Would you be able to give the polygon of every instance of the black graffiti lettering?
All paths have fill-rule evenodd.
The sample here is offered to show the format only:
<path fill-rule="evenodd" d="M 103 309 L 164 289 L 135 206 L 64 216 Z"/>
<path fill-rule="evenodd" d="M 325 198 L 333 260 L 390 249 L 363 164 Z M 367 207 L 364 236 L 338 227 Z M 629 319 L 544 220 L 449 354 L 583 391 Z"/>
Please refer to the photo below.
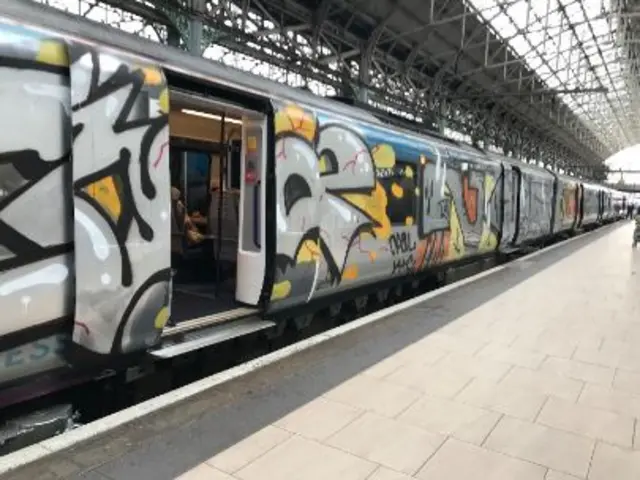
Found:
<path fill-rule="evenodd" d="M 128 65 L 123 64 L 104 81 L 100 84 L 99 79 L 102 59 L 99 52 L 79 45 L 72 45 L 70 49 L 72 53 L 71 57 L 77 61 L 87 53 L 91 59 L 91 68 L 90 87 L 86 98 L 72 107 L 74 112 L 84 109 L 127 87 L 130 89 L 112 126 L 114 133 L 118 134 L 143 127 L 148 127 L 141 135 L 139 157 L 134 159 L 129 148 L 122 147 L 116 160 L 105 168 L 93 172 L 74 182 L 74 194 L 91 204 L 110 226 L 118 243 L 121 256 L 122 270 L 121 285 L 130 287 L 133 282 L 133 267 L 129 255 L 127 242 L 133 226 L 136 225 L 143 239 L 150 242 L 154 239 L 154 230 L 143 217 L 134 199 L 133 191 L 135 187 L 128 172 L 133 161 L 140 165 L 139 189 L 149 199 L 156 198 L 156 189 L 151 179 L 149 171 L 151 162 L 150 155 L 153 142 L 168 122 L 168 115 L 162 115 L 155 117 L 150 116 L 147 108 L 148 96 L 143 90 L 145 77 L 141 71 Z M 82 191 L 89 185 L 111 175 L 121 184 L 121 200 L 124 207 L 119 218 L 115 220 L 108 217 L 94 200 Z M 74 124 L 74 142 L 87 128 L 86 124 Z"/>
<path fill-rule="evenodd" d="M 414 268 L 414 260 L 413 255 L 408 255 L 394 260 L 393 263 L 392 275 L 404 275 L 412 273 Z"/>
<path fill-rule="evenodd" d="M 398 232 L 391 235 L 389 239 L 389 244 L 390 250 L 393 256 L 404 254 L 409 252 L 413 252 L 416 248 L 416 241 L 414 241 L 410 232 Z"/>

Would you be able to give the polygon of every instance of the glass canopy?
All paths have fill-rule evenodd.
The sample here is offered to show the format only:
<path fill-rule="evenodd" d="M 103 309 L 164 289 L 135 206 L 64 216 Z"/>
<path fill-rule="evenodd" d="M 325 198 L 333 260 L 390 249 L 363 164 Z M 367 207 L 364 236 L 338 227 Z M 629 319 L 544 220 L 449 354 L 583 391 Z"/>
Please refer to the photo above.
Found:
<path fill-rule="evenodd" d="M 474 9 L 522 58 L 525 63 L 538 74 L 551 90 L 559 91 L 559 97 L 578 115 L 613 152 L 640 142 L 640 130 L 638 126 L 638 70 L 634 60 L 632 32 L 634 17 L 640 14 L 629 11 L 621 0 L 466 0 L 469 7 Z"/>

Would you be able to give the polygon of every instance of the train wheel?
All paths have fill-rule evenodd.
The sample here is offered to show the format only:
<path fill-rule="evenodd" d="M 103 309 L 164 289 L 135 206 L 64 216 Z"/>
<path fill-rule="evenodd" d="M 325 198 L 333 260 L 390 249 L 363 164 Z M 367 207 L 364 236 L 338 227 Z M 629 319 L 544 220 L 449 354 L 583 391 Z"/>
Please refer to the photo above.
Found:
<path fill-rule="evenodd" d="M 355 311 L 356 315 L 361 315 L 365 313 L 368 302 L 368 297 L 366 296 L 361 296 L 359 297 L 358 297 L 353 300 L 353 304 Z"/>
<path fill-rule="evenodd" d="M 408 284 L 408 288 L 407 288 L 409 296 L 411 297 L 415 297 L 416 296 L 420 293 L 421 289 L 421 282 L 418 280 L 413 280 Z"/>
<path fill-rule="evenodd" d="M 393 288 L 391 292 L 391 302 L 389 303 L 394 304 L 400 302 L 403 300 L 403 294 L 404 290 L 402 284 L 399 284 L 394 287 Z"/>
<path fill-rule="evenodd" d="M 381 289 L 376 292 L 376 300 L 379 305 L 383 306 L 387 304 L 389 297 L 389 293 L 390 295 L 389 289 Z"/>
<path fill-rule="evenodd" d="M 293 321 L 295 328 L 299 331 L 303 331 L 309 328 L 311 325 L 313 321 L 313 314 L 307 314 L 305 315 L 299 316 L 294 318 Z"/>

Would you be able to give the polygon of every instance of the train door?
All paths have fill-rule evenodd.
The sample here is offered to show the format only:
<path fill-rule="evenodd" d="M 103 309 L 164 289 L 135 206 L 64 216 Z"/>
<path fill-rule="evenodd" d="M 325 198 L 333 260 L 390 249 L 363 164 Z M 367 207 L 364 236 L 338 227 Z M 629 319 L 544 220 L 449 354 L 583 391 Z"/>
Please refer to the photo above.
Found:
<path fill-rule="evenodd" d="M 578 219 L 577 217 L 576 229 L 580 229 L 582 226 L 584 218 L 585 201 L 584 200 L 584 186 L 581 182 L 578 186 L 577 193 Z"/>
<path fill-rule="evenodd" d="M 562 196 L 563 192 L 560 191 L 561 183 L 558 177 L 555 173 L 551 172 L 553 176 L 552 192 L 552 205 L 551 212 L 550 231 L 552 235 L 558 231 L 561 225 L 562 221 L 561 210 L 560 206 L 562 203 Z M 556 222 L 560 222 L 557 226 Z"/>
<path fill-rule="evenodd" d="M 172 190 L 173 200 L 172 265 L 174 272 L 173 321 L 191 320 L 207 316 L 214 319 L 228 320 L 247 313 L 247 306 L 258 306 L 262 290 L 266 263 L 264 248 L 264 212 L 265 198 L 263 189 L 264 163 L 266 156 L 266 116 L 223 100 L 180 91 L 172 91 L 170 120 L 172 153 Z"/>
<path fill-rule="evenodd" d="M 576 229 L 578 224 L 580 211 L 580 188 L 578 183 L 572 183 L 570 194 L 569 202 L 571 202 L 572 210 L 571 229 Z"/>
<path fill-rule="evenodd" d="M 521 169 L 517 166 L 512 166 L 511 168 L 513 172 L 514 182 L 516 186 L 515 190 L 516 220 L 516 226 L 513 238 L 513 244 L 514 246 L 519 244 L 524 232 L 522 228 L 526 226 L 526 222 L 523 222 L 523 216 L 524 194 L 523 177 Z"/>
<path fill-rule="evenodd" d="M 266 277 L 266 247 L 265 243 L 266 233 L 265 221 L 266 203 L 266 191 L 265 187 L 267 148 L 267 120 L 265 116 L 252 113 L 243 117 L 244 128 L 242 146 L 242 156 L 240 164 L 240 184 L 241 188 L 240 205 L 240 221 L 237 280 L 235 296 L 238 301 L 246 304 L 257 305 L 260 300 Z"/>
<path fill-rule="evenodd" d="M 598 210 L 597 219 L 598 222 L 602 222 L 603 218 L 604 218 L 605 208 L 605 204 L 604 191 L 599 189 L 597 191 Z"/>
<path fill-rule="evenodd" d="M 71 104 L 70 113 L 73 125 L 72 165 L 70 181 L 73 189 L 75 274 L 75 313 L 73 341 L 85 349 L 102 355 L 123 353 L 145 349 L 157 342 L 168 317 L 171 299 L 170 231 L 169 224 L 170 201 L 168 105 L 166 80 L 160 68 L 92 45 L 69 43 Z"/>
<path fill-rule="evenodd" d="M 502 171 L 502 177 L 503 203 L 501 245 L 502 249 L 507 248 L 515 242 L 518 231 L 518 208 L 519 178 L 515 168 L 509 164 L 501 163 Z"/>

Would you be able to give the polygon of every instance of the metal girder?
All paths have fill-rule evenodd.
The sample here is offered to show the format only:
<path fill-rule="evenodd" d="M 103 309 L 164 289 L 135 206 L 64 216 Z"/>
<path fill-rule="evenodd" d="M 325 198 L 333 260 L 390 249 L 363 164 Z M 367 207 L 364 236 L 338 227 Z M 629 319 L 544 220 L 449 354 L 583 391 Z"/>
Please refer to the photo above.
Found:
<path fill-rule="evenodd" d="M 317 51 L 319 45 L 322 26 L 326 20 L 333 0 L 321 0 L 314 14 L 313 19 L 313 34 L 312 39 L 311 46 L 314 51 Z M 244 0 L 247 4 L 247 10 L 250 0 Z M 242 30 L 245 30 L 244 26 Z"/>
<path fill-rule="evenodd" d="M 553 25 L 552 12 L 562 15 L 562 8 L 575 9 L 576 2 L 591 0 L 427 0 L 426 9 L 409 7 L 411 0 L 206 0 L 206 8 L 198 13 L 188 0 L 38 0 L 62 8 L 68 8 L 99 21 L 117 22 L 117 27 L 167 43 L 170 29 L 183 47 L 188 45 L 190 20 L 196 18 L 203 23 L 204 56 L 322 94 L 333 94 L 353 88 L 365 93 L 369 103 L 416 121 L 442 118 L 447 134 L 525 159 L 536 159 L 560 169 L 564 165 L 596 165 L 621 146 L 621 139 L 602 129 L 605 107 L 618 113 L 618 122 L 636 122 L 618 108 L 626 99 L 638 106 L 637 90 L 601 92 L 614 82 L 631 82 L 632 72 L 639 72 L 634 59 L 623 71 L 607 71 L 610 81 L 558 84 L 556 67 L 581 80 L 587 70 L 600 69 L 599 65 L 587 65 L 594 44 L 608 35 L 590 30 L 593 42 L 568 40 L 569 45 L 553 41 L 559 26 Z M 612 0 L 618 7 L 606 11 L 627 29 L 617 33 L 617 43 L 627 45 L 629 58 L 638 58 L 639 38 L 629 0 Z M 494 20 L 514 17 L 514 10 L 526 3 L 546 4 L 546 16 L 531 6 L 519 12 L 520 26 L 514 29 L 496 28 Z M 583 4 L 581 17 L 571 24 L 575 35 L 592 25 Z M 518 46 L 524 33 L 537 38 Z M 530 59 L 543 56 L 542 71 Z M 626 143 L 635 138 L 632 132 L 625 132 Z M 555 44 L 555 52 L 548 56 L 549 44 Z M 604 56 L 610 51 L 601 48 L 598 54 Z M 120 23 L 117 11 L 107 6 L 119 7 Z M 162 11 L 168 19 L 157 16 Z"/>
<path fill-rule="evenodd" d="M 583 141 L 582 143 L 588 143 L 588 148 L 592 150 L 591 152 L 582 151 L 582 155 L 586 158 L 602 158 L 608 155 L 609 152 L 593 138 L 586 138 L 586 136 L 583 132 L 580 137 Z M 538 114 L 538 119 L 539 125 L 547 124 L 549 115 L 545 116 Z M 527 121 L 526 114 L 522 113 L 524 109 L 520 108 L 521 119 L 525 122 Z M 579 140 L 576 138 L 573 142 L 573 147 L 580 149 Z M 424 94 L 427 89 L 428 91 L 428 81 L 427 83 L 427 88 L 420 89 L 419 94 Z M 565 116 L 556 115 L 559 119 L 563 121 L 565 120 Z M 568 125 L 574 125 L 578 122 L 571 122 L 573 123 L 564 122 Z M 526 106 L 524 110 L 534 110 L 530 107 Z M 391 38 L 391 35 L 386 35 L 385 38 Z M 412 73 L 408 70 L 407 76 Z M 399 44 L 399 41 L 394 42 Z M 431 103 L 427 101 L 426 104 Z"/>

